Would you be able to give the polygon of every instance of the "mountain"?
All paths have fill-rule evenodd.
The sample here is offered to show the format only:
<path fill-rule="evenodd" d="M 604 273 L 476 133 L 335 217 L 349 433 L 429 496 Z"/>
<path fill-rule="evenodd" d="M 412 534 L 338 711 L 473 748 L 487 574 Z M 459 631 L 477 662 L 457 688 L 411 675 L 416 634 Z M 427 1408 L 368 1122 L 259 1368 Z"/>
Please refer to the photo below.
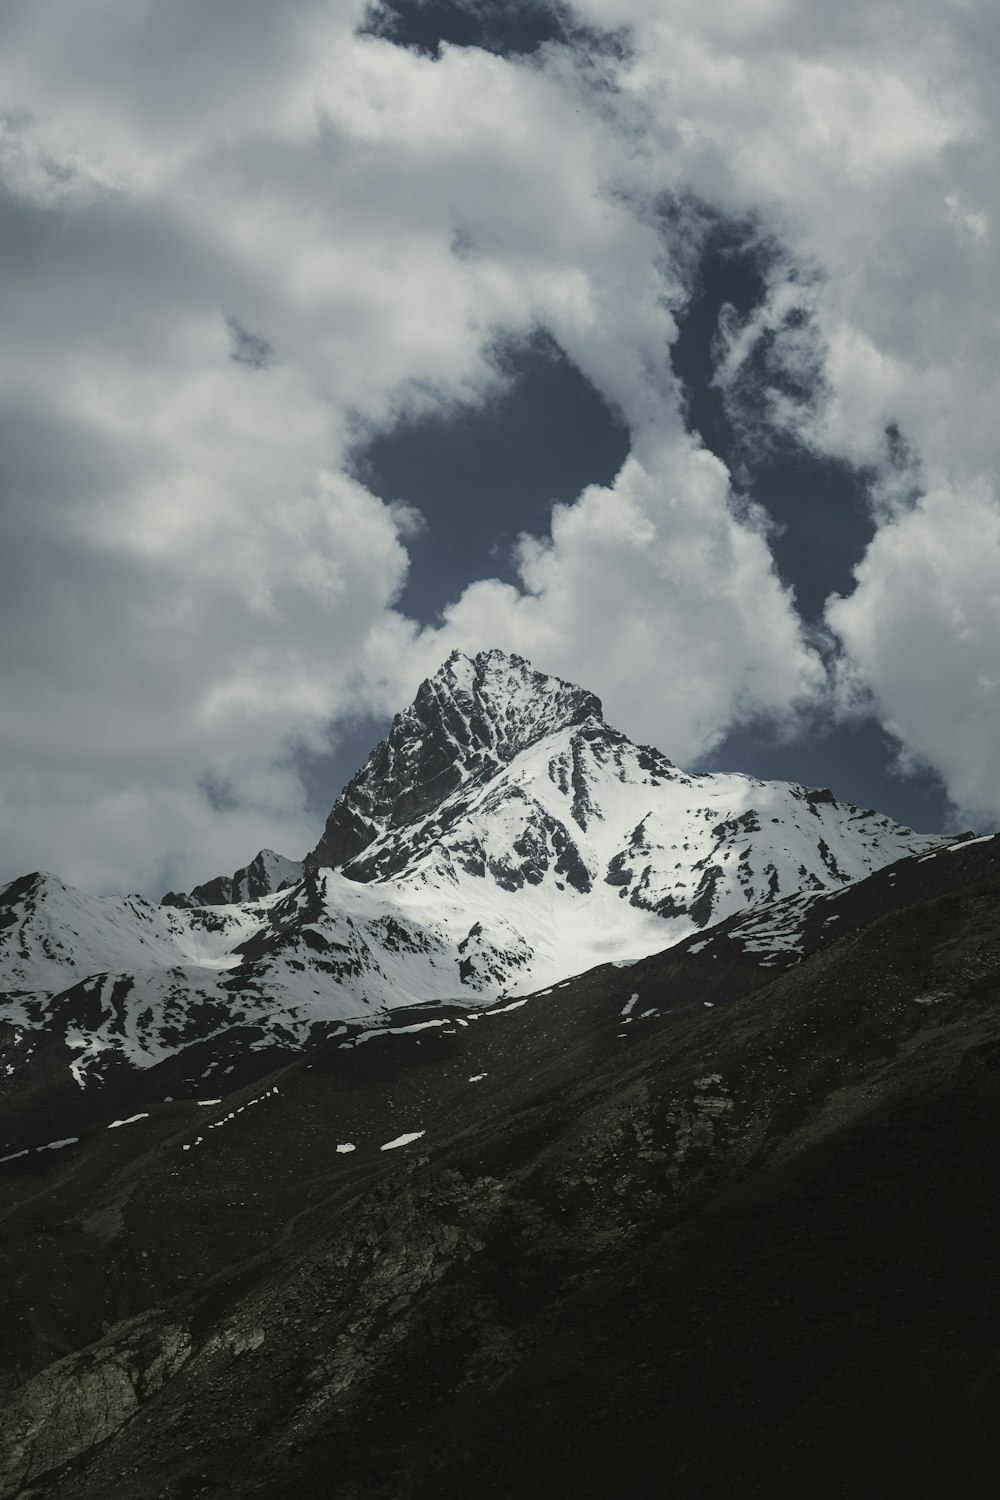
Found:
<path fill-rule="evenodd" d="M 993 1183 L 1000 1144 L 1000 837 L 956 841 L 828 891 L 801 892 L 731 917 L 625 967 L 610 963 L 530 996 L 396 1013 L 387 1029 L 356 1027 L 221 1100 L 155 1102 L 72 1133 L 53 1118 L 51 1134 L 2 1167 L 6 1194 L 0 1276 L 15 1293 L 0 1304 L 0 1500 L 284 1500 L 508 1500 L 708 1500 L 721 1494 L 986 1498 L 997 1492 L 1000 1470 L 995 1404 L 1000 1327 L 995 1248 L 1000 1225 Z"/>
<path fill-rule="evenodd" d="M 192 889 L 190 893 L 169 891 L 162 898 L 162 904 L 182 908 L 240 903 L 258 900 L 267 895 L 289 888 L 302 878 L 304 867 L 302 861 L 293 861 L 268 849 L 260 851 L 250 864 L 237 870 L 232 876 L 218 876 Z"/>
<path fill-rule="evenodd" d="M 999 1147 L 996 1058 L 1000 1057 L 1000 838 L 922 836 L 814 790 L 739 776 L 691 776 L 606 724 L 594 696 L 496 651 L 445 663 L 344 790 L 302 871 L 265 851 L 245 870 L 160 904 L 134 897 L 90 897 L 38 872 L 0 890 L 0 1174 L 4 1182 L 0 1323 L 0 1500 L 431 1500 L 708 1499 L 721 1494 L 992 1496 L 1000 1479 L 993 1395 L 997 1377 L 996 1197 L 987 1190 Z"/>
<path fill-rule="evenodd" d="M 460 817 L 465 806 L 453 793 L 485 784 L 523 752 L 561 730 L 603 723 L 601 702 L 592 693 L 534 670 L 523 658 L 492 649 L 471 659 L 456 650 L 435 676 L 422 682 L 413 703 L 394 719 L 388 738 L 381 742 L 335 803 L 319 844 L 306 861 L 309 867 L 343 867 L 353 879 L 364 880 L 403 872 L 432 831 L 442 831 Z"/>
<path fill-rule="evenodd" d="M 572 895 L 587 896 L 588 927 L 595 907 L 610 905 L 612 928 L 633 943 L 643 929 L 662 947 L 663 926 L 642 924 L 602 898 L 604 886 L 636 912 L 680 920 L 687 932 L 736 907 L 768 900 L 802 886 L 817 888 L 856 878 L 890 859 L 933 846 L 937 839 L 915 835 L 884 817 L 838 803 L 830 792 L 736 775 L 692 775 L 679 771 L 659 750 L 633 743 L 604 722 L 601 703 L 593 694 L 533 670 L 523 658 L 491 650 L 471 659 L 456 652 L 419 692 L 335 803 L 321 840 L 305 862 L 308 869 L 332 866 L 354 881 L 460 888 L 473 910 L 494 887 L 507 894 L 526 893 L 535 909 L 543 892 L 569 890 L 566 913 L 583 907 Z"/>
<path fill-rule="evenodd" d="M 303 869 L 266 850 L 245 870 L 159 905 L 134 897 L 88 897 L 45 875 L 26 877 L 0 890 L 0 1034 L 7 1073 L 39 1101 L 61 1088 L 60 1113 L 84 1124 L 109 1096 L 179 1097 L 260 1076 L 276 1059 L 328 1038 L 350 1023 L 384 1027 L 397 1008 L 450 1000 L 477 1007 L 501 995 L 522 995 L 607 961 L 628 963 L 678 943 L 733 914 L 770 906 L 786 896 L 839 888 L 905 856 L 939 848 L 940 837 L 915 834 L 881 815 L 839 803 L 830 792 L 732 774 L 692 775 L 606 724 L 595 695 L 531 668 L 522 658 L 490 650 L 471 659 L 456 652 L 425 684 L 335 803 L 321 839 Z M 0 1100 L 0 1148 L 19 1149 L 34 1117 L 14 1090 Z M 205 892 L 226 892 L 236 900 L 205 905 Z"/>

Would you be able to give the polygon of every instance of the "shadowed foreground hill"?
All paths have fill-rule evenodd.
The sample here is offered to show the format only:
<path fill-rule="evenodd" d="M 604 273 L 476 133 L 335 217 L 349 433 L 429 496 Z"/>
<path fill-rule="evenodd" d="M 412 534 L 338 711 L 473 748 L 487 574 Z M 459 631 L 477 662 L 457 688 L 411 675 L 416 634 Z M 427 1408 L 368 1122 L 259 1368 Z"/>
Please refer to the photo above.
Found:
<path fill-rule="evenodd" d="M 997 1166 L 1000 1156 L 1000 878 L 991 844 L 953 854 L 952 887 L 935 899 L 914 900 L 928 865 L 900 864 L 898 909 L 883 911 L 896 875 L 883 873 L 871 919 L 777 975 L 741 956 L 724 983 L 709 976 L 728 961 L 721 947 L 604 969 L 476 1018 L 455 1008 L 421 1009 L 392 1023 L 421 1028 L 340 1041 L 215 1106 L 161 1105 L 127 1126 L 92 1131 L 79 1145 L 11 1164 L 0 1273 L 7 1288 L 3 1496 L 146 1500 L 162 1497 L 338 1497 L 355 1500 L 760 1496 L 987 1496 L 1000 1482 Z M 829 900 L 860 910 L 859 885 Z"/>

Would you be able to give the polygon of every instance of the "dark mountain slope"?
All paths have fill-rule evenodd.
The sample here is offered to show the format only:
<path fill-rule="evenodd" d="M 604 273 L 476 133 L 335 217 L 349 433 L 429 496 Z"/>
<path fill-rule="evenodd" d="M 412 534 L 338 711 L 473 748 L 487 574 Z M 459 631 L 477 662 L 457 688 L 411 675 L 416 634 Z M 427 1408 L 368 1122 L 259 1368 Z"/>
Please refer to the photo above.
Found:
<path fill-rule="evenodd" d="M 993 840 L 915 863 L 917 886 L 936 878 L 947 893 L 890 910 L 775 976 L 734 938 L 730 980 L 705 1007 L 706 976 L 725 961 L 706 946 L 667 976 L 642 966 L 598 970 L 536 999 L 481 1015 L 425 1010 L 393 1020 L 425 1029 L 347 1039 L 216 1107 L 160 1105 L 143 1120 L 7 1166 L 12 1197 L 3 1227 L 7 1367 L 6 1495 L 141 1500 L 163 1497 L 535 1497 L 994 1494 L 1000 1471 L 995 1419 L 998 1325 L 996 1160 L 1000 1160 L 1000 885 Z M 379 1147 L 418 1130 L 420 1139 L 385 1153 Z"/>

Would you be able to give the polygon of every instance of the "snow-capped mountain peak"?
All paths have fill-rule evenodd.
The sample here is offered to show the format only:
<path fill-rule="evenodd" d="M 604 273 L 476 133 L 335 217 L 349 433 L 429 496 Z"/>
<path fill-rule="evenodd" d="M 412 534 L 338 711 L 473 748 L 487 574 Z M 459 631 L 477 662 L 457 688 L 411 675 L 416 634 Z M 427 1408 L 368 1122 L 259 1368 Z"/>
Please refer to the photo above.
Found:
<path fill-rule="evenodd" d="M 337 799 L 320 842 L 306 860 L 308 868 L 347 866 L 352 879 L 372 878 L 364 865 L 351 863 L 381 835 L 406 827 L 430 813 L 465 784 L 482 784 L 523 751 L 560 729 L 603 721 L 602 706 L 597 696 L 557 677 L 538 672 L 521 656 L 490 649 L 471 658 L 457 651 L 418 690 L 410 706 L 395 717 L 389 733 Z"/>

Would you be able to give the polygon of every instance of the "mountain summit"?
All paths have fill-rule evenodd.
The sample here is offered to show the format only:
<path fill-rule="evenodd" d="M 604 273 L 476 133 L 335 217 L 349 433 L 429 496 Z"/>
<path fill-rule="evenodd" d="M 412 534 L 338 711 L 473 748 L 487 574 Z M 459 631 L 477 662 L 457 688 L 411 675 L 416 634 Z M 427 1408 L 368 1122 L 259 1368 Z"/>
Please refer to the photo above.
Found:
<path fill-rule="evenodd" d="M 183 908 L 235 904 L 252 901 L 289 887 L 303 877 L 303 862 L 290 860 L 272 850 L 264 849 L 246 866 L 239 869 L 231 876 L 218 876 L 194 888 L 188 893 L 170 891 L 163 896 L 161 904 Z"/>
<path fill-rule="evenodd" d="M 493 649 L 471 658 L 456 650 L 433 676 L 422 682 L 412 704 L 394 719 L 388 736 L 375 747 L 367 761 L 337 799 L 318 845 L 306 859 L 307 868 L 343 866 L 350 878 L 365 880 L 394 872 L 399 860 L 383 853 L 379 862 L 358 858 L 377 841 L 398 833 L 442 805 L 460 787 L 481 786 L 522 752 L 554 732 L 589 723 L 603 724 L 602 704 L 595 695 L 563 680 L 534 670 L 524 658 Z"/>
<path fill-rule="evenodd" d="M 605 722 L 599 698 L 571 683 L 534 670 L 524 658 L 493 649 L 471 658 L 457 652 L 427 681 L 338 799 L 305 869 L 334 869 L 353 882 L 397 889 L 426 903 L 428 886 L 441 897 L 461 893 L 460 911 L 483 920 L 513 919 L 516 934 L 492 978 L 514 978 L 523 937 L 534 956 L 564 939 L 559 961 L 579 969 L 586 960 L 646 951 L 747 906 L 860 878 L 885 862 L 935 843 L 872 812 L 839 803 L 830 791 L 727 774 L 689 776 L 653 747 L 637 745 Z M 653 925 L 632 913 L 655 914 Z"/>

